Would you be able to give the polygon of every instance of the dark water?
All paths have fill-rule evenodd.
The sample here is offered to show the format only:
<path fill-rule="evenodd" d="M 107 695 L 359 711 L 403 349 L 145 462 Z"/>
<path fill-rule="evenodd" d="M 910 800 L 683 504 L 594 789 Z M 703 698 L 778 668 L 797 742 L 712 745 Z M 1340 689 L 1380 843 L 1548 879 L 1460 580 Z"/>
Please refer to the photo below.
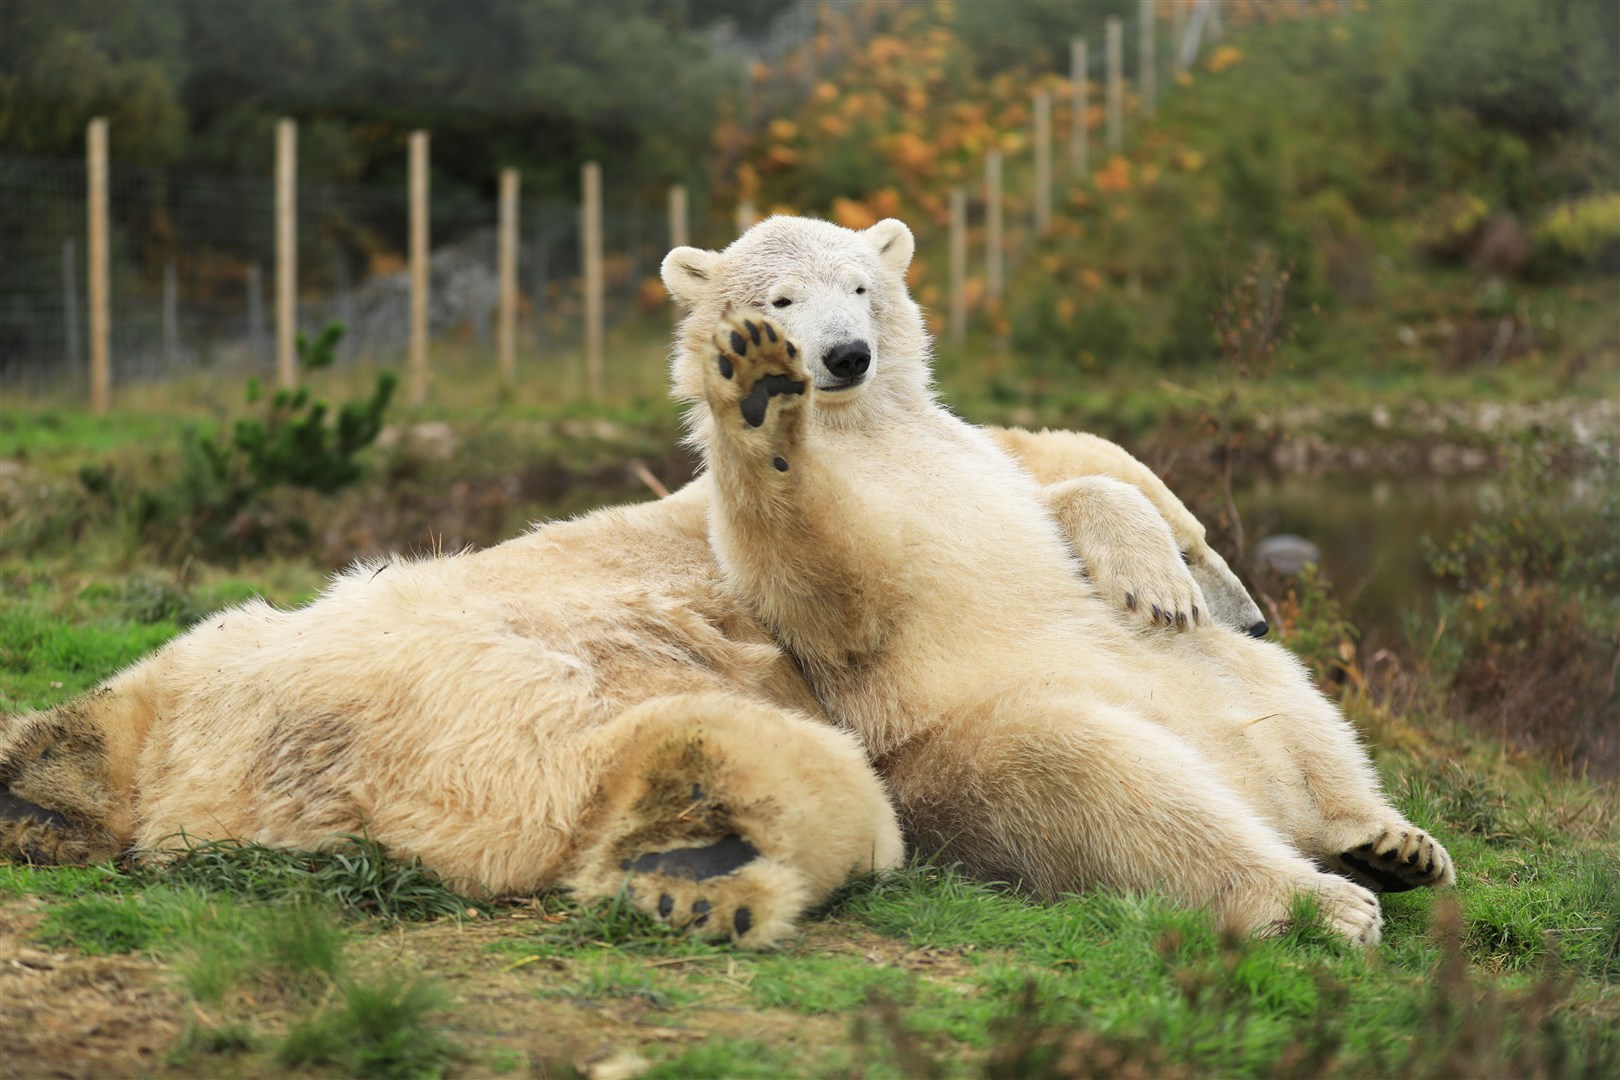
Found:
<path fill-rule="evenodd" d="M 1381 476 L 1355 472 L 1256 479 L 1236 491 L 1235 496 L 1252 552 L 1255 542 L 1266 536 L 1295 533 L 1322 549 L 1322 569 L 1354 620 L 1362 629 L 1399 634 L 1405 612 L 1431 610 L 1439 583 L 1429 571 L 1425 537 L 1442 544 L 1500 500 L 1495 483 L 1478 477 Z"/>

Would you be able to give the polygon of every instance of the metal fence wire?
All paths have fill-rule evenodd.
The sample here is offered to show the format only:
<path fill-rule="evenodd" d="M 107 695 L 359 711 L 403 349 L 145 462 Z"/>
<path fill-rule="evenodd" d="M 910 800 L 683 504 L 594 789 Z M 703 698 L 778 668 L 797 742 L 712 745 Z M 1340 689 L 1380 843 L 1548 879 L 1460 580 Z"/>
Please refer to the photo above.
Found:
<path fill-rule="evenodd" d="M 169 377 L 202 369 L 265 378 L 274 375 L 275 190 L 272 179 L 131 166 L 113 159 L 109 170 L 111 351 L 114 383 Z M 84 386 L 87 380 L 86 173 L 84 162 L 0 155 L 0 385 L 24 390 Z M 405 353 L 409 336 L 408 197 L 405 190 L 301 184 L 298 190 L 298 329 L 311 334 L 333 320 L 347 327 L 339 361 L 397 362 Z M 499 296 L 496 254 L 498 208 L 494 194 L 432 193 L 429 332 L 435 343 L 475 349 L 491 348 Z M 555 201 L 522 204 L 519 234 L 519 354 L 577 348 L 582 336 L 581 231 L 579 206 Z M 649 285 L 668 242 L 665 209 L 610 199 L 603 214 L 606 323 L 610 329 L 656 298 Z"/>

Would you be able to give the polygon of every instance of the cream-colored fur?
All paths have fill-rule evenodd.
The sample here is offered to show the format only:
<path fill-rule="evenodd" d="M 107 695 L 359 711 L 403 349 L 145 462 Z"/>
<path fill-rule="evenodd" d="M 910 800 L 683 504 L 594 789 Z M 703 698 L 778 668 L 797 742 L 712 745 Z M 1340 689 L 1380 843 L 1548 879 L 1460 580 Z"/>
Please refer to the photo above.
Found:
<path fill-rule="evenodd" d="M 1450 858 L 1389 805 L 1353 732 L 1283 649 L 1190 617 L 1198 591 L 1176 575 L 1151 570 L 1135 588 L 1186 615 L 1180 635 L 1127 624 L 1080 569 L 1035 478 L 979 431 L 952 416 L 933 401 L 921 317 L 903 285 L 914 242 L 904 224 L 889 219 L 860 234 L 809 219 L 771 218 L 719 253 L 677 248 L 664 261 L 665 284 L 688 312 L 673 362 L 676 391 L 693 402 L 693 430 L 716 482 L 709 534 L 728 583 L 797 661 L 830 718 L 860 734 L 889 784 L 909 836 L 929 851 L 944 851 L 978 873 L 1018 882 L 1044 896 L 1091 886 L 1163 891 L 1184 903 L 1211 906 L 1226 925 L 1256 930 L 1285 920 L 1295 894 L 1311 894 L 1336 929 L 1363 944 L 1378 940 L 1379 910 L 1373 894 L 1323 865 L 1397 888 L 1450 881 Z M 871 368 L 855 385 L 836 367 L 858 342 Z M 1121 496 L 1119 485 L 1091 484 L 1069 490 L 1079 502 Z M 1405 834 L 1416 862 L 1392 867 L 1387 836 Z M 1138 514 L 1123 534 L 1154 532 Z"/>
<path fill-rule="evenodd" d="M 218 614 L 96 690 L 60 708 L 0 720 L 0 852 L 47 861 L 86 861 L 135 851 L 159 856 L 180 834 L 314 848 L 362 831 L 469 888 L 521 894 L 566 883 L 585 896 L 611 895 L 629 880 L 638 906 L 698 931 L 768 945 L 853 873 L 894 864 L 902 854 L 894 815 L 856 740 L 827 726 L 796 667 L 724 591 L 705 534 L 711 482 L 704 477 L 665 501 L 555 523 L 483 553 L 356 566 L 307 607 L 281 612 L 257 601 Z M 715 845 L 731 835 L 748 842 L 758 857 L 702 879 L 656 867 L 627 871 L 641 856 Z M 1096 472 L 1119 465 L 1105 452 L 1088 463 L 1066 452 L 1066 466 Z M 1038 458 L 1051 437 L 1028 435 L 1019 447 Z M 1084 524 L 1077 505 L 1053 496 L 1068 522 Z"/>
<path fill-rule="evenodd" d="M 130 846 L 150 854 L 173 845 L 176 833 L 298 847 L 324 847 L 339 833 L 367 833 L 400 855 L 415 855 L 455 883 L 507 895 L 569 884 L 585 895 L 611 895 L 628 881 L 638 907 L 698 931 L 767 946 L 851 875 L 897 864 L 903 849 L 892 809 L 857 740 L 820 722 L 795 670 L 723 594 L 704 538 L 706 491 L 701 483 L 663 501 L 557 523 L 482 553 L 355 567 L 308 607 L 280 612 L 258 601 L 218 614 L 86 696 L 56 710 L 8 718 L 0 731 L 0 794 L 41 811 L 0 838 L 13 853 L 47 860 L 109 857 Z M 683 854 L 716 846 L 733 858 L 711 877 L 686 870 Z"/>

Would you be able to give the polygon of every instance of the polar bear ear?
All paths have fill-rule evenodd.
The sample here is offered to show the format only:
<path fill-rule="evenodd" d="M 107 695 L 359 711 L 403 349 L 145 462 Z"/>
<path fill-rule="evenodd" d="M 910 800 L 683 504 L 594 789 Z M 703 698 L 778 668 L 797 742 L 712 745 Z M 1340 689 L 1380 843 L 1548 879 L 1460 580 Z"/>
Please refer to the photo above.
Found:
<path fill-rule="evenodd" d="M 886 267 L 903 275 L 912 260 L 916 242 L 908 226 L 897 219 L 887 218 L 865 230 L 865 235 L 877 249 L 880 258 Z"/>
<path fill-rule="evenodd" d="M 716 252 L 689 247 L 677 247 L 665 256 L 661 266 L 661 276 L 666 288 L 679 306 L 689 309 L 695 306 L 705 294 L 711 292 L 717 283 L 720 255 Z"/>

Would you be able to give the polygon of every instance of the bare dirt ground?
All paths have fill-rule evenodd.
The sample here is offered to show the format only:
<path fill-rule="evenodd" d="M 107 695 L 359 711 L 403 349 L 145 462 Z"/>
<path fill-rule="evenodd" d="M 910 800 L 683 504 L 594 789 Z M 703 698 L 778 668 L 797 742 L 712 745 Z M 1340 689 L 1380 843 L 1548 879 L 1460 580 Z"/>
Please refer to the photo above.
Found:
<path fill-rule="evenodd" d="M 442 1029 L 466 1054 L 450 1071 L 459 1076 L 509 1075 L 547 1077 L 581 1075 L 601 1080 L 632 1075 L 652 1060 L 714 1037 L 754 1040 L 790 1052 L 818 1055 L 828 1047 L 850 1043 L 849 1015 L 809 1015 L 752 1004 L 751 974 L 739 970 L 738 955 L 724 951 L 688 956 L 625 956 L 624 962 L 664 977 L 674 968 L 696 1000 L 660 1003 L 653 995 L 573 996 L 582 967 L 570 954 L 534 955 L 498 947 L 532 938 L 537 914 L 522 910 L 481 918 L 403 925 L 355 937 L 348 950 L 356 972 L 431 976 L 448 995 L 449 1005 L 438 1018 Z M 46 904 L 35 897 L 0 902 L 0 1077 L 192 1076 L 216 1073 L 227 1064 L 232 1075 L 265 1076 L 285 1073 L 268 1055 L 251 1053 L 231 1059 L 174 1055 L 189 1021 L 212 1027 L 251 1016 L 260 1033 L 278 1033 L 294 1015 L 274 994 L 234 1000 L 227 1016 L 204 1010 L 181 994 L 171 966 L 149 953 L 99 958 L 43 949 L 30 941 Z M 792 950 L 794 956 L 839 955 L 859 958 L 875 968 L 898 968 L 971 993 L 962 979 L 970 964 L 955 950 L 916 948 L 833 921 L 814 924 Z"/>

